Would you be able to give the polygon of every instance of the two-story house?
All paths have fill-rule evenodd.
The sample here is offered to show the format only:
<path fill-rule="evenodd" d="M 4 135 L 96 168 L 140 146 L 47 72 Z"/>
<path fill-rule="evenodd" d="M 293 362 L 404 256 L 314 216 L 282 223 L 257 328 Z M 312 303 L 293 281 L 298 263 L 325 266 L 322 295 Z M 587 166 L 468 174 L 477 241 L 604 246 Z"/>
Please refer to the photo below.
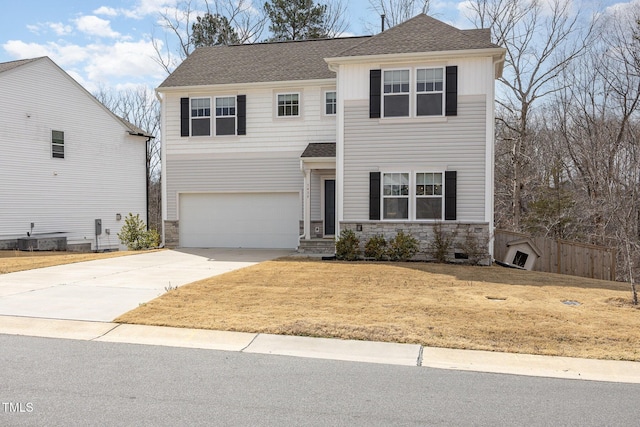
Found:
<path fill-rule="evenodd" d="M 33 238 L 63 241 L 62 245 L 55 244 L 50 248 L 88 251 L 125 248 L 117 237 L 129 212 L 146 217 L 146 142 L 153 137 L 115 115 L 48 57 L 36 58 L 0 63 L 0 144 L 4 150 L 0 160 L 0 249 L 13 249 L 19 246 L 19 239 L 27 240 L 27 233 Z M 29 247 L 40 248 L 32 240 Z"/>
<path fill-rule="evenodd" d="M 217 247 L 292 248 L 318 237 L 332 237 L 347 227 L 357 232 L 363 240 L 376 234 L 392 235 L 400 228 L 427 242 L 435 224 L 472 231 L 486 246 L 493 227 L 494 82 L 503 70 L 504 50 L 491 42 L 489 30 L 460 30 L 423 14 L 375 36 L 198 48 L 156 89 L 162 98 L 164 215 L 165 242 L 168 246 Z"/>

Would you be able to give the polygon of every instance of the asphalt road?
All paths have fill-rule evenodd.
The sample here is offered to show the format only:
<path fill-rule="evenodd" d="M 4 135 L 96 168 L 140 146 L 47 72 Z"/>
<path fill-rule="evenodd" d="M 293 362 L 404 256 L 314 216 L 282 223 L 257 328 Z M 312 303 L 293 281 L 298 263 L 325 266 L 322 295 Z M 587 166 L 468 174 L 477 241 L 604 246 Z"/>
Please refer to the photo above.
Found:
<path fill-rule="evenodd" d="M 0 335 L 0 425 L 5 426 L 105 426 L 216 425 L 289 426 L 399 426 L 456 425 L 626 426 L 639 424 L 637 405 L 640 400 L 640 385 L 553 379 L 311 359 L 220 351 Z"/>

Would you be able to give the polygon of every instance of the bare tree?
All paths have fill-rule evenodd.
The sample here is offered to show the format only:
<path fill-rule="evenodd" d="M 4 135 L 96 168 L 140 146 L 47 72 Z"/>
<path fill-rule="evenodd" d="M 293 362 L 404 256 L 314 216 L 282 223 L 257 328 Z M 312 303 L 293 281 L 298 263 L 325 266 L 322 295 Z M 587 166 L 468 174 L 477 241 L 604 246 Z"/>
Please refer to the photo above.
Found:
<path fill-rule="evenodd" d="M 429 13 L 430 4 L 431 0 L 369 0 L 370 8 L 378 15 L 384 15 L 385 28 L 390 28 L 402 23 L 415 16 L 421 13 L 425 14 Z M 373 24 L 370 23 L 366 26 L 369 31 L 373 33 L 377 27 L 377 23 Z"/>
<path fill-rule="evenodd" d="M 505 145 L 500 150 L 511 153 L 508 175 L 497 178 L 500 183 L 511 182 L 506 191 L 509 195 L 512 214 L 510 224 L 501 224 L 517 230 L 521 228 L 521 217 L 526 208 L 525 200 L 527 189 L 528 174 L 531 169 L 531 148 L 533 144 L 531 126 L 533 110 L 540 100 L 561 89 L 556 78 L 575 60 L 582 55 L 589 43 L 593 27 L 593 22 L 582 23 L 582 14 L 571 10 L 571 0 L 552 0 L 544 3 L 539 0 L 524 1 L 516 0 L 473 0 L 468 3 L 474 24 L 479 28 L 491 28 L 496 43 L 506 48 L 505 71 L 500 81 L 502 86 L 498 91 L 499 116 L 500 128 L 505 131 L 505 137 L 498 137 L 498 143 Z"/>
<path fill-rule="evenodd" d="M 264 30 L 266 18 L 261 7 L 256 8 L 251 0 L 182 0 L 177 3 L 175 7 L 169 7 L 159 14 L 159 22 L 158 26 L 162 34 L 160 38 L 154 35 L 152 41 L 156 54 L 154 59 L 169 75 L 195 48 L 193 33 L 193 25 L 198 22 L 196 18 L 208 15 L 224 18 L 235 32 L 234 42 L 243 43 L 257 41 Z"/>
<path fill-rule="evenodd" d="M 152 90 L 143 85 L 135 88 L 118 91 L 101 88 L 93 95 L 115 114 L 148 133 L 155 136 L 147 142 L 146 164 L 147 170 L 147 181 L 148 209 L 147 224 L 150 228 L 161 230 L 162 223 L 161 200 L 161 145 L 160 122 L 160 106 Z"/>

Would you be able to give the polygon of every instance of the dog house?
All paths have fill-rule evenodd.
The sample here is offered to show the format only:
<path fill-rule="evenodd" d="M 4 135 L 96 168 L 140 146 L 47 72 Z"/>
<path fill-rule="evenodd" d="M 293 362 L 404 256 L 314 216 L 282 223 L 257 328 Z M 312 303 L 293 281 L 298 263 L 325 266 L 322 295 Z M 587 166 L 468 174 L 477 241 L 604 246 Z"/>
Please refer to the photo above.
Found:
<path fill-rule="evenodd" d="M 537 260 L 542 254 L 540 250 L 536 246 L 529 238 L 515 240 L 507 243 L 508 250 L 504 260 L 505 263 L 528 270 L 532 270 Z"/>

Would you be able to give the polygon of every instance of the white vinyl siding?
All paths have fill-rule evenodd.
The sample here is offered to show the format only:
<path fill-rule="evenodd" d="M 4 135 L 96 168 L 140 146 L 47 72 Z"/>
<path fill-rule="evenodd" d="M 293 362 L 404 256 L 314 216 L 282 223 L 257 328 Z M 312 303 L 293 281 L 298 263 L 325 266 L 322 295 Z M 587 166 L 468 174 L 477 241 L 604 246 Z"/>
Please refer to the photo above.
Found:
<path fill-rule="evenodd" d="M 3 155 L 0 161 L 0 236 L 25 236 L 30 229 L 30 222 L 34 223 L 33 233 L 64 233 L 70 243 L 90 243 L 95 250 L 94 219 L 102 219 L 103 232 L 99 237 L 99 247 L 103 249 L 121 247 L 117 236 L 128 213 L 139 214 L 146 221 L 145 185 L 145 138 L 130 136 L 120 121 L 109 113 L 87 92 L 80 87 L 47 58 L 43 58 L 0 74 L 0 144 L 3 148 Z M 52 159 L 52 130 L 64 131 L 65 159 Z M 117 221 L 118 212 L 123 219 Z"/>
<path fill-rule="evenodd" d="M 459 96 L 458 101 L 458 116 L 447 118 L 445 122 L 386 123 L 368 118 L 368 104 L 366 100 L 345 102 L 344 173 L 344 201 L 343 220 L 348 221 L 360 221 L 369 219 L 369 173 L 373 171 L 410 172 L 457 171 L 457 219 L 461 221 L 485 221 L 485 200 L 486 100 L 484 96 Z"/>
<path fill-rule="evenodd" d="M 303 187 L 303 176 L 300 171 L 299 152 L 282 152 L 269 155 L 261 155 L 246 153 L 242 156 L 234 155 L 212 156 L 203 155 L 187 156 L 172 156 L 167 159 L 165 175 L 167 190 L 166 200 L 167 206 L 167 219 L 172 220 L 179 219 L 177 209 L 179 194 L 199 192 L 228 193 L 296 192 L 300 194 Z M 301 210 L 295 213 L 301 219 Z"/>
<path fill-rule="evenodd" d="M 212 89 L 195 93 L 177 93 L 165 94 L 162 104 L 162 113 L 164 122 L 163 135 L 167 159 L 178 154 L 206 155 L 211 154 L 292 151 L 299 151 L 298 156 L 302 153 L 308 144 L 314 142 L 334 142 L 336 138 L 336 126 L 334 120 L 327 120 L 323 114 L 324 104 L 324 95 L 320 85 L 302 88 L 301 96 L 305 104 L 300 112 L 301 116 L 295 119 L 278 118 L 275 111 L 275 96 L 272 89 L 245 89 L 236 93 L 246 94 L 246 134 L 240 138 L 234 136 L 180 137 L 180 97 L 203 97 L 206 92 L 214 96 L 227 96 L 228 90 Z"/>

